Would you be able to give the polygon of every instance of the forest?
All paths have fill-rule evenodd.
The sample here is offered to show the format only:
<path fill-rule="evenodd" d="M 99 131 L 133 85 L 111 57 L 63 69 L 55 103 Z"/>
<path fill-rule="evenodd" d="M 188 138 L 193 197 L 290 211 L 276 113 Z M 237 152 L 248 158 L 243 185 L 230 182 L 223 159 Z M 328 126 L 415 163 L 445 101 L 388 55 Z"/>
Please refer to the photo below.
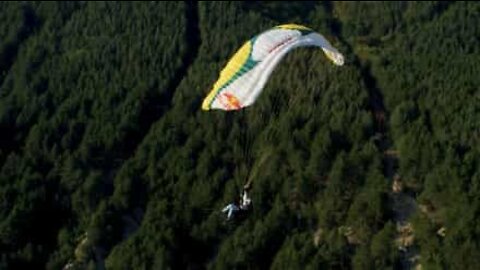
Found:
<path fill-rule="evenodd" d="M 53 2 L 0 2 L 0 269 L 476 269 L 480 255 L 480 105 L 480 3 L 437 1 L 416 2 L 270 1 L 97 2 L 81 1 Z M 289 23 L 305 25 L 324 35 L 346 57 L 343 67 L 332 65 L 320 49 L 299 47 L 286 55 L 275 69 L 256 103 L 241 111 L 200 110 L 202 102 L 228 60 L 245 41 L 274 26 Z M 247 182 L 251 183 L 252 212 L 242 218 L 227 222 L 222 208 L 232 201 Z"/>

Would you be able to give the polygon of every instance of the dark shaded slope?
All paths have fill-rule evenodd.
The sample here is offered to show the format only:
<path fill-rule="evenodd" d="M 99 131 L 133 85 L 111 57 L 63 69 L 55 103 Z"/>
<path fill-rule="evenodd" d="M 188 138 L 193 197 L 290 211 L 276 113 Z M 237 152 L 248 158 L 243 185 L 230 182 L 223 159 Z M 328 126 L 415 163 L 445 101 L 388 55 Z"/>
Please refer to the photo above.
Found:
<path fill-rule="evenodd" d="M 357 67 L 360 72 L 365 86 L 368 91 L 369 99 L 369 107 L 374 123 L 375 141 L 378 148 L 383 155 L 382 161 L 383 165 L 383 174 L 389 181 L 392 185 L 398 169 L 398 159 L 393 149 L 392 151 L 393 143 L 390 136 L 389 125 L 390 117 L 385 105 L 382 90 L 378 87 L 377 80 L 373 74 L 368 60 L 362 59 L 355 53 L 355 48 L 344 38 L 341 18 L 337 18 L 332 15 L 331 28 L 343 43 L 348 47 L 348 51 L 352 52 L 355 56 L 350 63 Z M 407 226 L 409 217 L 415 212 L 416 205 L 415 200 L 412 196 L 403 192 L 398 193 L 394 191 L 389 194 L 389 202 L 390 218 L 397 227 L 398 231 Z M 411 269 L 414 265 L 414 258 L 418 252 L 412 249 L 415 247 L 408 246 L 403 248 L 395 267 L 402 269 Z M 333 14 L 333 3 L 327 2 L 325 5 L 331 14 Z M 391 239 L 392 242 L 398 239 Z"/>
<path fill-rule="evenodd" d="M 21 25 L 12 39 L 5 42 L 0 49 L 0 87 L 4 82 L 5 78 L 15 61 L 21 44 L 39 28 L 41 27 L 41 22 L 30 5 L 25 5 L 21 7 L 22 13 L 22 21 Z M 0 164 L 3 164 L 4 158 L 10 153 L 19 149 L 21 143 L 17 141 L 17 134 L 19 132 L 12 121 L 6 121 L 4 119 L 0 119 Z M 7 93 L 0 92 L 0 99 Z"/>
<path fill-rule="evenodd" d="M 186 1 L 186 7 L 185 14 L 187 21 L 186 37 L 187 45 L 186 52 L 182 59 L 182 64 L 175 72 L 173 77 L 169 82 L 163 93 L 159 93 L 158 91 L 147 91 L 151 94 L 144 99 L 144 103 L 138 117 L 139 121 L 139 128 L 127 134 L 124 143 L 123 157 L 127 159 L 132 156 L 137 148 L 149 131 L 153 123 L 161 118 L 163 114 L 171 108 L 172 104 L 172 98 L 178 86 L 187 73 L 189 68 L 196 58 L 201 43 L 198 25 L 198 3 L 194 1 Z M 155 84 L 153 88 L 157 88 Z"/>

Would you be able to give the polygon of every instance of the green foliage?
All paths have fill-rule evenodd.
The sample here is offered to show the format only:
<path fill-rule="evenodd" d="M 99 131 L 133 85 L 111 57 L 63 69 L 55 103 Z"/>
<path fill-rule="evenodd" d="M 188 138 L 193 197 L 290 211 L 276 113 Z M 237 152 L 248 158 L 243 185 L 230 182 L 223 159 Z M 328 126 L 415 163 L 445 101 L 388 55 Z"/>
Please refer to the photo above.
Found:
<path fill-rule="evenodd" d="M 419 203 L 431 207 L 428 214 L 418 211 L 412 220 L 423 268 L 470 269 L 476 265 L 480 235 L 478 228 L 480 176 L 478 71 L 480 7 L 478 3 L 417 2 L 350 3 L 334 2 L 254 2 L 0 2 L 0 105 L 0 209 L 0 269 L 60 269 L 69 264 L 81 269 L 238 269 L 394 269 L 400 257 L 393 243 L 396 232 L 388 199 L 389 186 L 382 149 L 377 140 L 378 127 L 372 114 L 372 85 L 383 96 L 386 113 L 385 123 L 398 156 L 398 172 Z M 288 54 L 274 71 L 256 105 L 238 113 L 202 112 L 199 106 L 224 65 L 246 39 L 279 23 L 303 23 L 322 33 L 346 55 L 346 65 L 340 68 L 329 64 L 323 52 L 310 48 L 298 49 Z M 242 220 L 227 223 L 220 210 L 236 197 L 247 180 L 252 182 L 253 211 Z M 366 78 L 364 65 L 370 68 L 372 78 Z M 446 237 L 437 234 L 440 227 L 446 227 Z"/>
<path fill-rule="evenodd" d="M 402 8 L 395 9 L 396 17 L 403 18 L 401 26 L 387 38 L 372 46 L 369 50 L 378 52 L 378 61 L 373 61 L 372 70 L 379 88 L 383 90 L 386 106 L 392 113 L 391 119 L 392 139 L 399 153 L 399 172 L 408 188 L 418 195 L 419 202 L 424 209 L 414 220 L 415 235 L 420 242 L 421 262 L 425 268 L 465 269 L 474 267 L 469 257 L 478 255 L 474 248 L 478 243 L 478 233 L 470 223 L 479 218 L 478 214 L 474 214 L 477 204 L 472 187 L 476 185 L 476 169 L 479 164 L 478 131 L 480 127 L 477 120 L 480 116 L 478 109 L 479 98 L 477 88 L 479 81 L 474 71 L 478 63 L 479 48 L 476 40 L 480 35 L 478 29 L 471 26 L 479 24 L 480 9 L 478 4 L 442 2 L 433 1 L 422 3 L 404 3 Z M 377 20 L 364 15 L 355 18 L 364 21 L 368 24 L 374 24 Z M 446 229 L 446 236 L 441 236 L 437 233 L 442 227 Z"/>

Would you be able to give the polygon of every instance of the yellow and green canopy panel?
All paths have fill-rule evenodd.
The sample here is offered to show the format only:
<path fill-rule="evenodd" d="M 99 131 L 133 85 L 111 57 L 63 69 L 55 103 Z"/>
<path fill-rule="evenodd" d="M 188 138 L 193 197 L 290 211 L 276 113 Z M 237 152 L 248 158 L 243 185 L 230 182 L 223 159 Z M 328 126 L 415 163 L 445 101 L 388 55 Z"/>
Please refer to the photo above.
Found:
<path fill-rule="evenodd" d="M 202 110 L 218 109 L 223 110 L 239 110 L 245 107 L 252 105 L 262 91 L 268 79 L 272 72 L 286 54 L 297 47 L 310 46 L 320 47 L 325 53 L 328 58 L 335 64 L 340 66 L 344 64 L 344 56 L 335 48 L 320 34 L 307 27 L 294 24 L 287 24 L 275 27 L 264 32 L 247 41 L 233 56 L 221 72 L 219 78 L 215 83 L 212 90 L 204 100 L 202 104 Z"/>

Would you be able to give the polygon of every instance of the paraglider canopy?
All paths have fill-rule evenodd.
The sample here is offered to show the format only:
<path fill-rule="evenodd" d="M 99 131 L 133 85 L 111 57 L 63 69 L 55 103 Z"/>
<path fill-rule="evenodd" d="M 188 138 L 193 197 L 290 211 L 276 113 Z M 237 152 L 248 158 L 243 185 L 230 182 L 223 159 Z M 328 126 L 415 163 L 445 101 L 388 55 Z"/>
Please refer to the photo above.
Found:
<path fill-rule="evenodd" d="M 335 64 L 340 66 L 344 64 L 344 56 L 335 48 L 320 34 L 305 26 L 293 24 L 285 24 L 270 29 L 248 40 L 233 56 L 221 72 L 219 78 L 202 104 L 202 110 L 218 109 L 223 110 L 239 110 L 253 104 L 259 96 L 263 89 L 270 75 L 283 57 L 294 48 L 306 46 L 313 46 L 320 47 L 331 61 Z"/>

